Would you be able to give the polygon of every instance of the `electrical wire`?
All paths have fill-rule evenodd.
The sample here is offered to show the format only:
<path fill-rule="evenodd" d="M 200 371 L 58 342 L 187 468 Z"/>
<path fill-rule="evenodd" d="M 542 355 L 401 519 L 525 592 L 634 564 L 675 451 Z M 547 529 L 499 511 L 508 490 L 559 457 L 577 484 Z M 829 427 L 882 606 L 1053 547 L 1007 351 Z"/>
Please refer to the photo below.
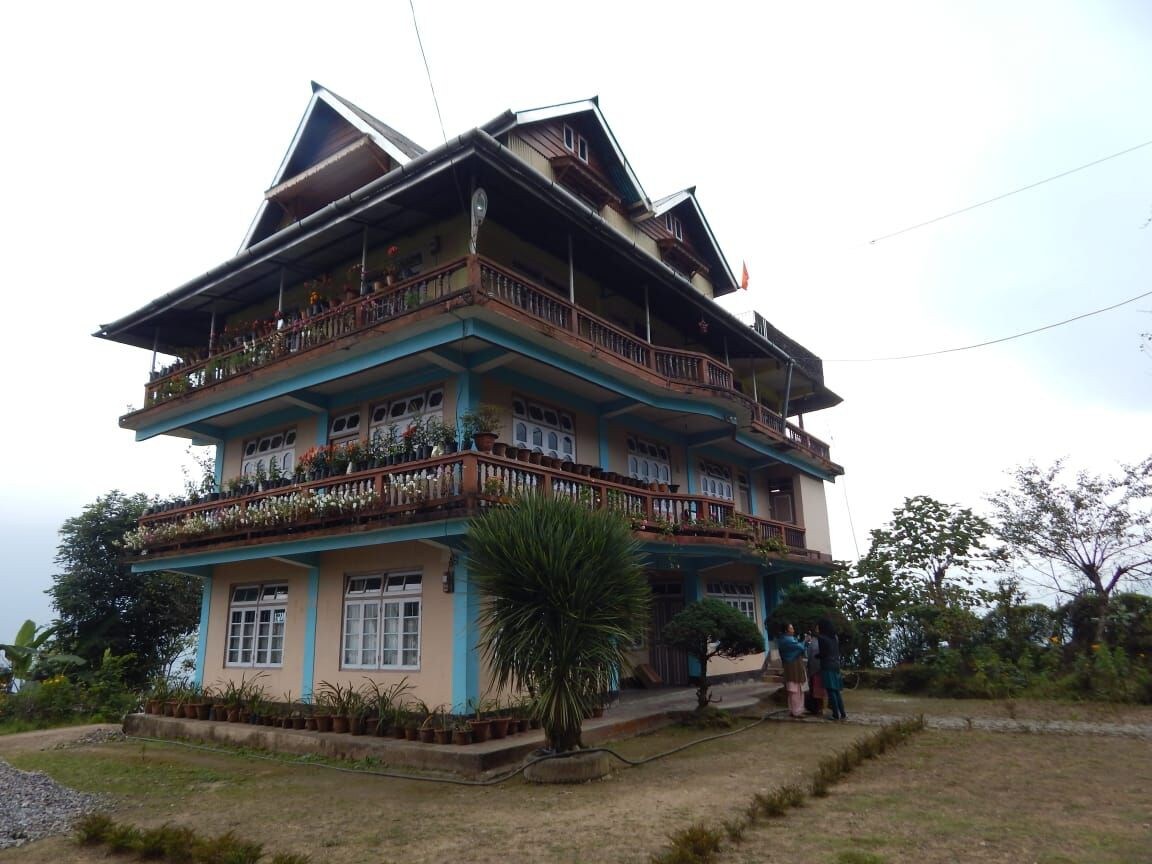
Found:
<path fill-rule="evenodd" d="M 1135 151 L 1152 144 L 1152 139 L 1129 148 L 1024 186 L 991 198 L 907 227 L 871 240 L 869 244 L 874 244 L 935 223 L 1037 187 L 1072 174 Z"/>
<path fill-rule="evenodd" d="M 914 354 L 884 357 L 825 359 L 825 363 L 883 362 L 916 359 L 976 349 L 1006 342 L 1052 329 L 1112 310 L 1152 295 L 1152 291 L 1148 291 L 1111 305 L 1097 309 L 1060 321 L 992 340 L 961 346 Z"/>
<path fill-rule="evenodd" d="M 444 143 L 447 144 L 446 132 L 437 96 L 430 71 L 430 68 L 424 48 L 421 35 L 417 21 L 414 5 L 414 0 L 409 0 L 409 4 L 414 28 L 418 44 L 422 57 L 426 72 L 426 76 L 429 84 L 440 126 Z"/>
<path fill-rule="evenodd" d="M 524 771 L 532 765 L 549 760 L 567 758 L 574 755 L 605 753 L 631 767 L 638 767 L 675 754 L 701 744 L 743 733 L 758 726 L 774 716 L 783 713 L 782 709 L 768 712 L 753 722 L 737 729 L 698 739 L 669 750 L 636 760 L 630 759 L 608 748 L 589 748 L 569 753 L 547 753 L 530 759 L 515 769 L 485 780 L 470 780 L 459 778 L 426 776 L 397 772 L 352 768 L 321 762 L 282 759 L 276 756 L 231 749 L 200 745 L 173 739 L 165 739 L 143 736 L 125 735 L 125 740 L 175 746 L 200 751 L 272 762 L 289 767 L 316 767 L 345 773 L 374 776 L 395 779 L 478 787 L 491 786 L 506 782 Z"/>

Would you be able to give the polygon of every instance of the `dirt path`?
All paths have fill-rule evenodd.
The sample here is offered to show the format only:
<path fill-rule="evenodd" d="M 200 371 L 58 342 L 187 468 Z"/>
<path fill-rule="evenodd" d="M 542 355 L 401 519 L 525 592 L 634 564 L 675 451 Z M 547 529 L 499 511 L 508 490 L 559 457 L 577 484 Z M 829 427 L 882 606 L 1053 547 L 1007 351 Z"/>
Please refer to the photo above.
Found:
<path fill-rule="evenodd" d="M 121 732 L 120 724 L 91 724 L 80 726 L 62 727 L 43 730 L 37 730 L 0 736 L 0 758 L 5 758 L 10 755 L 34 751 L 58 749 L 63 746 L 76 744 L 91 736 Z"/>

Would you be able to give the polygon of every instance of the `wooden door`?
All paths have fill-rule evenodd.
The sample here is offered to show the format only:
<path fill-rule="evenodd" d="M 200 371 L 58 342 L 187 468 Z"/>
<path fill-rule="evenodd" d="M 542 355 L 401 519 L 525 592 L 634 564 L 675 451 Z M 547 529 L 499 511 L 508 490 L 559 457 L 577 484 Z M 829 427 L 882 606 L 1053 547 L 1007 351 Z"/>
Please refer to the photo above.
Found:
<path fill-rule="evenodd" d="M 652 585 L 653 593 L 652 620 L 650 630 L 650 661 L 666 686 L 685 686 L 689 684 L 688 669 L 688 656 L 686 652 L 663 645 L 660 640 L 664 627 L 671 618 L 685 607 L 681 586 L 677 583 L 657 583 Z"/>

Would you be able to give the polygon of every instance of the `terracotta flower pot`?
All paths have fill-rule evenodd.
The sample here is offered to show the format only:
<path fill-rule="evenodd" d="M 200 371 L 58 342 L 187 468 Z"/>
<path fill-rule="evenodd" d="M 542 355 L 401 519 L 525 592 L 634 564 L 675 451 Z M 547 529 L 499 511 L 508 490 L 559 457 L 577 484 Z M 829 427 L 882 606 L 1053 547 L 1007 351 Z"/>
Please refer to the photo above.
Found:
<path fill-rule="evenodd" d="M 472 743 L 472 733 L 468 730 L 453 730 L 452 735 L 452 743 L 455 745 L 468 745 Z"/>

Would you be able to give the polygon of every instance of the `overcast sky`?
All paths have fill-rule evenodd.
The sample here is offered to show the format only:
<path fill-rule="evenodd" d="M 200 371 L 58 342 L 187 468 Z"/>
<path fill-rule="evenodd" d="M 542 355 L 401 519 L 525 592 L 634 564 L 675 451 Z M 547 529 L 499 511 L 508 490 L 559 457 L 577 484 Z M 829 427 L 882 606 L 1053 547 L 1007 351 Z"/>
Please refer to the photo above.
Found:
<path fill-rule="evenodd" d="M 980 343 L 1056 322 L 1152 291 L 1152 145 L 1003 200 L 873 244 L 871 240 L 1152 140 L 1152 4 L 1145 2 L 620 3 L 413 2 L 449 137 L 501 113 L 598 95 L 604 113 L 650 198 L 692 185 L 735 272 L 747 260 L 752 288 L 728 306 L 756 310 L 825 359 L 826 380 L 844 405 L 806 418 L 806 427 L 829 440 L 847 475 L 828 489 L 835 556 L 852 559 L 905 496 L 923 494 L 979 508 L 1017 463 L 1065 458 L 1074 466 L 1103 472 L 1147 456 L 1152 438 L 1152 358 L 1139 351 L 1140 333 L 1152 329 L 1152 297 L 1046 332 L 984 348 L 907 361 L 866 361 Z M 51 619 L 47 597 L 59 524 L 109 489 L 169 493 L 181 487 L 182 442 L 135 443 L 116 418 L 142 401 L 150 354 L 91 338 L 91 332 L 220 263 L 236 251 L 301 117 L 313 78 L 431 149 L 443 140 L 406 0 L 351 3 L 11 4 L 0 37 L 0 68 L 6 85 L 2 156 L 5 326 L 0 348 L 8 420 L 2 426 L 0 641 L 8 641 L 24 618 Z"/>

